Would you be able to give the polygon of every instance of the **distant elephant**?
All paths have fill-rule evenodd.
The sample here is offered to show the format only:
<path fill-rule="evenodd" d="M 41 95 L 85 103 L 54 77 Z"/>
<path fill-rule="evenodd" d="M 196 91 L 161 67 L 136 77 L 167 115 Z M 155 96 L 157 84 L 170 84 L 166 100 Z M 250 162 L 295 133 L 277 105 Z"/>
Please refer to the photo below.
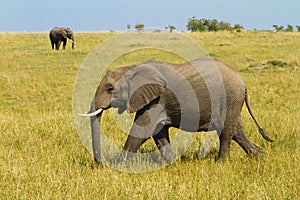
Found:
<path fill-rule="evenodd" d="M 54 49 L 59 50 L 61 42 L 63 42 L 63 49 L 65 49 L 67 42 L 67 38 L 71 39 L 72 41 L 72 49 L 74 49 L 74 34 L 72 30 L 68 28 L 61 28 L 55 27 L 50 31 L 49 35 L 52 47 L 52 49 Z"/>
<path fill-rule="evenodd" d="M 123 113 L 126 109 L 128 113 L 136 113 L 133 124 L 120 157 L 121 160 L 129 159 L 148 138 L 153 138 L 163 158 L 169 163 L 174 161 L 175 157 L 170 145 L 168 129 L 174 127 L 191 132 L 217 130 L 220 142 L 220 149 L 218 155 L 218 159 L 223 160 L 229 158 L 231 142 L 233 140 L 239 144 L 247 154 L 258 156 L 261 151 L 259 147 L 249 141 L 244 132 L 242 123 L 241 112 L 244 101 L 249 112 L 264 139 L 270 142 L 274 141 L 268 137 L 253 115 L 248 100 L 246 87 L 242 78 L 233 68 L 219 61 L 209 58 L 201 58 L 182 64 L 176 64 L 154 61 L 149 61 L 136 65 L 112 69 L 107 72 L 97 89 L 89 112 L 81 115 L 91 117 L 93 151 L 95 161 L 100 163 L 100 123 L 99 123 L 102 112 L 112 107 L 118 108 L 118 114 Z M 223 85 L 217 84 L 220 78 Z M 216 70 L 212 70 L 213 66 Z M 222 88 L 224 92 L 222 95 Z"/>

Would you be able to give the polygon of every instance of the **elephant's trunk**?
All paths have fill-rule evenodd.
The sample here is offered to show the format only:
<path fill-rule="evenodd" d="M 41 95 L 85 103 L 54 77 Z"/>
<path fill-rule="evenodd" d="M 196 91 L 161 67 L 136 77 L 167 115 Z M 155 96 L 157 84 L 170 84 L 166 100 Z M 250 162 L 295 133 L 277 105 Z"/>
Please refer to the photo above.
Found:
<path fill-rule="evenodd" d="M 90 117 L 91 126 L 92 134 L 92 145 L 94 158 L 95 162 L 99 164 L 101 162 L 100 145 L 100 125 L 101 115 L 102 109 L 95 111 L 95 98 L 94 98 L 91 105 L 90 112 L 93 113 L 93 111 L 95 115 Z"/>
<path fill-rule="evenodd" d="M 92 147 L 93 151 L 94 159 L 98 165 L 101 161 L 100 147 L 100 122 L 102 111 L 102 109 L 95 110 L 95 99 L 93 99 L 90 109 L 89 113 L 84 114 L 80 114 L 80 116 L 83 116 L 90 117 L 91 126 L 92 136 Z"/>
<path fill-rule="evenodd" d="M 75 41 L 73 33 L 71 34 L 71 38 L 70 38 L 72 42 L 72 49 L 74 49 L 74 45 Z"/>
<path fill-rule="evenodd" d="M 95 162 L 99 164 L 101 162 L 100 143 L 100 125 L 101 113 L 98 118 L 98 115 L 90 117 L 92 133 L 92 146 L 94 158 Z"/>

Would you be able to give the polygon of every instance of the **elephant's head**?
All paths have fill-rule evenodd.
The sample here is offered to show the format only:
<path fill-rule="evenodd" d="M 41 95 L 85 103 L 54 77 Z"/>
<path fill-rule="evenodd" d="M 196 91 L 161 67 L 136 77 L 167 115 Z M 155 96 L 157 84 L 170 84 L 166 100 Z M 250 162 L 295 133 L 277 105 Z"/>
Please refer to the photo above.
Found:
<path fill-rule="evenodd" d="M 94 157 L 96 162 L 100 162 L 100 142 L 99 138 L 100 134 L 100 126 L 98 118 L 100 118 L 103 111 L 112 107 L 118 108 L 118 114 L 122 114 L 126 109 L 128 113 L 133 113 L 138 111 L 160 96 L 166 87 L 167 81 L 157 69 L 148 64 L 143 65 L 124 67 L 113 69 L 108 71 L 102 80 L 96 91 L 92 105 L 89 113 L 81 115 L 91 117 L 92 134 L 92 138 Z"/>
<path fill-rule="evenodd" d="M 123 113 L 126 109 L 129 113 L 133 113 L 139 110 L 156 98 L 161 94 L 166 85 L 166 81 L 160 72 L 153 67 L 146 64 L 141 66 L 124 67 L 113 69 L 107 72 L 107 73 L 101 82 L 96 92 L 95 97 L 95 103 L 96 109 L 106 109 L 112 107 L 119 108 L 119 114 Z"/>
<path fill-rule="evenodd" d="M 65 37 L 70 39 L 72 42 L 72 49 L 74 49 L 74 36 L 73 31 L 69 28 L 65 28 L 63 29 L 64 33 L 63 33 Z"/>

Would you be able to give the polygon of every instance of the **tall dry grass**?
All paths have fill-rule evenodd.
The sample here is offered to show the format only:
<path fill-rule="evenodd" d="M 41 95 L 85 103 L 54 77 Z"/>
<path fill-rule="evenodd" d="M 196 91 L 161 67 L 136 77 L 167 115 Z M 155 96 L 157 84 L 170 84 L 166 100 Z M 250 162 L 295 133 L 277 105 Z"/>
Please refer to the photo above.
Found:
<path fill-rule="evenodd" d="M 246 156 L 239 146 L 233 142 L 230 161 L 223 163 L 215 163 L 214 153 L 204 160 L 199 160 L 195 156 L 199 150 L 199 143 L 202 139 L 202 133 L 198 133 L 194 142 L 183 157 L 170 166 L 150 173 L 136 174 L 123 173 L 105 166 L 96 166 L 91 155 L 88 153 L 77 134 L 72 117 L 72 93 L 74 81 L 81 64 L 93 48 L 114 33 L 76 33 L 76 49 L 72 51 L 69 43 L 65 51 L 51 51 L 47 33 L 0 33 L 0 134 L 0 198 L 5 199 L 299 199 L 300 165 L 299 137 L 300 129 L 299 123 L 300 109 L 300 73 L 298 64 L 300 63 L 300 33 L 245 32 L 239 33 L 220 32 L 219 33 L 185 33 L 209 52 L 211 56 L 219 59 L 235 67 L 241 74 L 247 83 L 252 107 L 257 117 L 269 135 L 277 141 L 271 144 L 262 139 L 247 111 L 243 112 L 245 131 L 251 140 L 262 148 L 265 154 L 257 160 Z M 122 145 L 125 137 L 120 137 L 112 131 L 110 136 Z M 149 142 L 142 147 L 142 152 L 151 150 L 156 147 Z M 283 66 L 270 65 L 276 59 L 288 64 Z M 163 54 L 157 53 L 157 59 L 167 59 Z M 121 61 L 131 63 L 136 60 Z"/>

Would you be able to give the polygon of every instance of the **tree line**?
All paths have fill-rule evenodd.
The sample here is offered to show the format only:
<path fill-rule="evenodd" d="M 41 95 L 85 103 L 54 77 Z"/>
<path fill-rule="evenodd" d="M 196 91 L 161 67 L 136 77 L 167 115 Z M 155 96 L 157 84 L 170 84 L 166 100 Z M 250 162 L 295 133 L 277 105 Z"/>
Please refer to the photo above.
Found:
<path fill-rule="evenodd" d="M 229 22 L 219 21 L 215 19 L 211 20 L 211 19 L 202 18 L 198 19 L 194 16 L 190 18 L 189 17 L 186 27 L 188 31 L 195 32 L 207 32 L 228 31 L 233 31 L 240 32 L 245 29 L 244 28 L 241 24 L 237 24 L 231 25 Z M 281 25 L 273 25 L 274 31 L 277 32 L 282 32 L 280 31 L 289 32 L 293 32 L 295 31 L 300 32 L 300 26 L 295 26 L 295 27 L 289 24 L 285 27 Z M 139 23 L 134 26 L 137 32 L 143 32 L 144 30 L 145 25 L 143 23 Z M 169 25 L 164 28 L 168 31 L 172 32 L 177 29 L 176 28 L 176 27 L 172 25 Z M 127 24 L 127 31 L 129 32 L 131 28 L 131 24 Z M 154 32 L 159 32 L 162 30 L 154 30 Z"/>
<path fill-rule="evenodd" d="M 144 30 L 145 25 L 143 23 L 139 23 L 135 25 L 134 28 L 135 28 L 137 32 L 143 32 Z M 169 32 L 173 32 L 176 28 L 176 27 L 172 25 L 169 25 L 164 28 L 167 30 L 169 30 Z M 127 26 L 127 31 L 130 32 L 131 26 L 129 23 Z M 153 31 L 155 32 L 159 32 L 162 30 L 157 30 L 159 29 L 155 30 Z"/>
<path fill-rule="evenodd" d="M 230 23 L 222 21 L 219 22 L 218 20 L 214 19 L 212 20 L 203 18 L 199 19 L 196 19 L 196 17 L 194 15 L 191 19 L 190 17 L 186 26 L 188 28 L 186 29 L 192 32 L 210 32 L 223 31 L 225 30 L 230 31 L 235 30 L 239 32 L 243 30 L 244 28 L 242 25 L 238 24 L 236 24 L 232 26 L 231 25 Z"/>
<path fill-rule="evenodd" d="M 282 31 L 289 32 L 294 32 L 296 28 L 297 33 L 298 32 L 300 32 L 300 26 L 298 26 L 298 25 L 294 27 L 293 25 L 288 24 L 286 28 L 284 26 L 280 25 L 273 25 L 273 27 L 277 33 L 278 32 Z"/>

